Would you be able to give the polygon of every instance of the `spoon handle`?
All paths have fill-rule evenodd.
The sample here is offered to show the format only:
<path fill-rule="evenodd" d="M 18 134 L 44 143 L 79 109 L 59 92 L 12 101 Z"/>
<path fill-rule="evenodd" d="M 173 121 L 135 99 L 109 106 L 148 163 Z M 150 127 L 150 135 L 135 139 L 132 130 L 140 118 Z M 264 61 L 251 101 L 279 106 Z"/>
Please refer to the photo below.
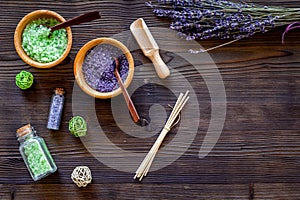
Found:
<path fill-rule="evenodd" d="M 132 101 L 128 92 L 123 83 L 119 73 L 118 71 L 118 67 L 119 63 L 116 58 L 116 66 L 117 66 L 114 73 L 118 81 L 119 85 L 121 89 L 125 100 L 130 113 L 132 117 L 134 122 L 136 123 L 140 121 L 140 118 Z"/>
<path fill-rule="evenodd" d="M 61 23 L 54 26 L 50 27 L 51 31 L 59 30 L 59 29 L 68 27 L 73 25 L 77 25 L 82 23 L 91 21 L 97 19 L 101 18 L 101 16 L 99 12 L 97 11 L 92 11 L 73 18 L 64 22 Z"/>

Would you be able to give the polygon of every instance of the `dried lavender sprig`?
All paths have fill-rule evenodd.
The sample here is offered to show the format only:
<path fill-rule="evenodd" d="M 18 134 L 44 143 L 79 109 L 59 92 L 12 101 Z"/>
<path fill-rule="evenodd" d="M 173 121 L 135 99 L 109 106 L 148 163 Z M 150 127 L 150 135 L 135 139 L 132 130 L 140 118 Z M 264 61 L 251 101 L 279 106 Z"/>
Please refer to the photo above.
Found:
<path fill-rule="evenodd" d="M 300 19 L 300 13 L 298 8 L 286 8 L 270 6 L 260 6 L 252 4 L 248 4 L 243 2 L 237 3 L 229 1 L 219 0 L 159 0 L 155 3 L 147 2 L 146 5 L 151 7 L 156 16 L 169 18 L 173 20 L 169 27 L 172 29 L 178 31 L 179 35 L 184 37 L 188 40 L 199 39 L 209 39 L 213 38 L 238 40 L 242 38 L 248 37 L 258 32 L 265 32 L 279 26 L 287 24 Z"/>
<path fill-rule="evenodd" d="M 300 27 L 300 22 L 295 22 L 293 23 L 288 26 L 287 27 L 282 35 L 282 44 L 284 44 L 284 42 L 285 34 L 294 29 L 299 29 Z"/>

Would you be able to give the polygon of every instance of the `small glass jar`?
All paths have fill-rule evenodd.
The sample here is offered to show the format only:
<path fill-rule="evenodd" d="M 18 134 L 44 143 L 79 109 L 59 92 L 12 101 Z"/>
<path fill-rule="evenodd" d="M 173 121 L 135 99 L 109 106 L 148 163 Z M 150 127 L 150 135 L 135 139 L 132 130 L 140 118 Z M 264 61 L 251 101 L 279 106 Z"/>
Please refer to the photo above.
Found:
<path fill-rule="evenodd" d="M 29 124 L 27 124 L 17 130 L 17 137 L 20 144 L 19 150 L 26 165 L 30 173 L 33 180 L 36 181 L 41 179 L 56 171 L 57 169 L 56 165 L 43 139 L 36 134 L 36 132 L 33 127 Z"/>
<path fill-rule="evenodd" d="M 63 88 L 56 88 L 54 91 L 54 93 L 51 100 L 51 104 L 50 106 L 48 119 L 47 126 L 48 129 L 57 130 L 59 130 L 59 128 L 61 121 L 62 113 L 64 102 L 65 96 L 64 98 L 64 93 L 65 93 Z"/>

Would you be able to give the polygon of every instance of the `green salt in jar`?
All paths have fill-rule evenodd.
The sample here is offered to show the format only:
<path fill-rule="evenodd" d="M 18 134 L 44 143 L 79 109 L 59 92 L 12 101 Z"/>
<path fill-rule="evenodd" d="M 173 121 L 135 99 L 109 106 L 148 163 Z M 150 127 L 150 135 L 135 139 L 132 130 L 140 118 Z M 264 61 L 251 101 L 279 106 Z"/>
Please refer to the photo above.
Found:
<path fill-rule="evenodd" d="M 41 179 L 55 172 L 57 169 L 56 165 L 43 139 L 36 134 L 36 132 L 33 127 L 29 124 L 27 124 L 17 130 L 17 137 L 20 144 L 19 150 L 26 165 L 30 173 L 33 180 L 36 181 Z"/>
<path fill-rule="evenodd" d="M 48 63 L 56 60 L 60 58 L 63 54 L 67 47 L 68 42 L 67 33 L 66 29 L 62 29 L 56 30 L 51 33 L 48 27 L 53 26 L 59 23 L 59 21 L 53 18 L 40 18 L 35 20 L 34 20 L 27 25 L 24 30 L 22 34 L 22 48 L 30 58 L 38 62 L 43 63 Z"/>

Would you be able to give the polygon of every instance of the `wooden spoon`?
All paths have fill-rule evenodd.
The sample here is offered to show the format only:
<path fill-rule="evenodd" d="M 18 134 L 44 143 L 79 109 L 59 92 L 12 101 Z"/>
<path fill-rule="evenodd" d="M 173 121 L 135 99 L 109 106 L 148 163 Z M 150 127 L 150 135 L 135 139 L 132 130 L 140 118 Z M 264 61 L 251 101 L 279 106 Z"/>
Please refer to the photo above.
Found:
<path fill-rule="evenodd" d="M 140 122 L 140 118 L 132 101 L 129 95 L 127 90 L 124 85 L 119 73 L 119 61 L 116 57 L 115 59 L 115 63 L 116 67 L 114 73 L 118 81 L 118 83 L 121 89 L 125 100 L 130 113 L 132 117 L 134 122 L 136 123 Z"/>
<path fill-rule="evenodd" d="M 169 69 L 162 59 L 161 58 L 159 52 L 159 48 L 151 33 L 146 24 L 143 18 L 139 18 L 131 24 L 130 29 L 132 33 L 139 45 L 145 56 L 147 56 L 152 62 L 158 75 L 161 79 L 163 79 L 170 75 L 170 73 Z"/>
<path fill-rule="evenodd" d="M 92 11 L 73 18 L 71 19 L 56 25 L 48 28 L 52 29 L 51 30 L 51 32 L 74 25 L 77 25 L 85 22 L 89 22 L 94 20 L 97 19 L 101 18 L 101 16 L 99 12 L 97 11 Z"/>

